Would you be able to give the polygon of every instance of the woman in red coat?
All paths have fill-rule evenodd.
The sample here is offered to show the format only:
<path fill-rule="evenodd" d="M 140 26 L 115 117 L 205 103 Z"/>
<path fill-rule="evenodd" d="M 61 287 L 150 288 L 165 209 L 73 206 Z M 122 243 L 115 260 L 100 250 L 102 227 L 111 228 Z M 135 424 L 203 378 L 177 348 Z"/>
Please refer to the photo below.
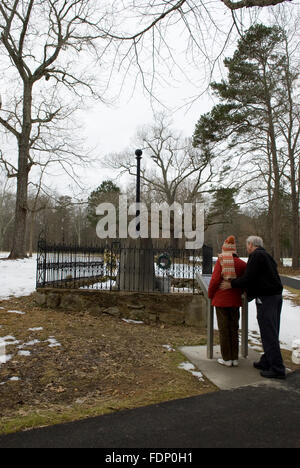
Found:
<path fill-rule="evenodd" d="M 234 288 L 234 289 L 221 290 L 219 287 L 224 279 L 231 279 L 239 277 L 243 275 L 246 269 L 246 263 L 238 258 L 236 251 L 235 236 L 229 236 L 223 244 L 222 251 L 215 266 L 208 290 L 208 295 L 216 309 L 219 330 L 222 359 L 217 360 L 221 364 L 229 367 L 234 366 L 238 366 L 239 340 L 238 335 L 240 314 L 239 309 L 242 305 L 242 290 Z"/>

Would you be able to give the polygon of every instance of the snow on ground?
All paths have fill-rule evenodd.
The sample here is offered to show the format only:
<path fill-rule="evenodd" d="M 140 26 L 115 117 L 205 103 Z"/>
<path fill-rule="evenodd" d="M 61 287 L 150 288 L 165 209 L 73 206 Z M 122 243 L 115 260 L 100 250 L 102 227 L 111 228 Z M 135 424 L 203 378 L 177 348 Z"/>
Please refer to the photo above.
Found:
<path fill-rule="evenodd" d="M 54 348 L 63 346 L 55 339 L 55 337 L 51 335 L 48 339 L 41 341 L 37 339 L 22 343 L 13 336 L 8 335 L 3 337 L 0 336 L 0 366 L 7 363 L 17 355 L 24 357 L 30 357 L 33 352 L 37 352 L 34 348 L 36 345 L 46 343 L 49 348 Z M 13 377 L 4 382 L 0 382 L 0 386 L 5 385 L 9 381 L 16 381 L 21 380 L 17 377 Z M 15 349 L 9 348 L 9 355 L 7 347 L 13 345 L 18 345 Z M 34 331 L 41 331 L 44 329 L 41 327 L 35 327 Z M 27 349 L 29 346 L 30 350 Z"/>
<path fill-rule="evenodd" d="M 126 319 L 124 318 L 121 320 L 127 323 L 136 324 L 142 324 L 145 322 L 141 321 L 138 321 L 130 319 Z"/>
<path fill-rule="evenodd" d="M 300 338 L 300 306 L 298 306 L 293 302 L 285 297 L 288 291 L 284 290 L 284 299 L 282 312 L 281 317 L 281 321 L 280 340 L 283 346 L 283 348 L 291 350 L 293 341 Z M 256 308 L 255 301 L 252 301 L 249 305 L 249 330 L 259 332 L 259 329 L 256 317 Z M 291 295 L 289 292 L 289 297 Z"/>
<path fill-rule="evenodd" d="M 46 343 L 48 341 L 51 344 L 47 345 L 51 348 L 57 347 L 61 347 L 62 345 L 53 337 L 51 337 L 47 340 L 46 339 Z"/>
<path fill-rule="evenodd" d="M 293 341 L 300 338 L 300 306 L 297 306 L 291 299 L 293 295 L 290 291 L 284 289 L 283 298 L 284 296 L 281 319 L 280 341 L 284 349 L 291 350 Z M 252 344 L 256 345 L 254 348 L 261 349 L 260 333 L 257 318 L 257 314 L 255 300 L 249 303 L 249 337 Z M 215 312 L 214 323 L 214 328 L 218 330 L 217 320 Z"/>
<path fill-rule="evenodd" d="M 19 381 L 20 380 L 19 377 L 12 377 L 7 380 L 9 381 Z M 7 383 L 5 382 L 1 382 L 0 385 L 1 386 L 5 385 Z"/>
<path fill-rule="evenodd" d="M 188 362 L 182 362 L 177 368 L 185 370 L 191 373 L 201 381 L 204 381 L 203 375 L 200 371 L 196 371 L 196 369 L 194 365 L 192 363 Z"/>
<path fill-rule="evenodd" d="M 10 310 L 8 311 L 7 312 L 7 313 L 21 315 L 25 315 L 25 312 L 14 310 Z"/>
<path fill-rule="evenodd" d="M 28 259 L 9 261 L 0 260 L 0 300 L 10 299 L 8 298 L 11 296 L 19 297 L 28 295 L 34 292 L 36 283 L 36 255 L 34 255 L 32 259 Z M 7 257 L 8 253 L 0 253 L 0 258 L 3 258 Z"/>
<path fill-rule="evenodd" d="M 6 261 L 0 260 L 0 300 L 7 299 L 11 296 L 18 297 L 31 294 L 35 290 L 36 276 L 36 254 L 32 259 L 28 259 L 11 261 Z M 284 292 L 284 302 L 282 314 L 281 329 L 280 339 L 283 345 L 289 349 L 291 348 L 293 340 L 300 338 L 300 306 L 295 305 L 291 300 L 293 294 L 286 290 Z M 254 300 L 249 306 L 249 328 L 251 336 L 259 334 L 259 330 L 256 318 L 256 308 Z M 59 343 L 49 341 L 51 347 L 59 346 Z M 19 314 L 25 314 L 21 311 L 11 310 L 10 313 Z M 0 253 L 0 259 L 7 257 L 8 253 Z M 290 264 L 291 259 L 283 259 L 286 265 Z M 215 324 L 218 322 L 215 319 Z"/>
<path fill-rule="evenodd" d="M 175 350 L 172 346 L 167 344 L 168 345 L 163 345 L 162 344 L 163 348 L 167 349 L 167 351 L 171 352 L 175 352 Z"/>
<path fill-rule="evenodd" d="M 31 352 L 29 351 L 20 351 L 19 350 L 18 355 L 23 356 L 30 356 L 31 354 Z"/>
<path fill-rule="evenodd" d="M 283 265 L 287 267 L 291 267 L 292 265 L 292 258 L 284 258 L 283 260 L 282 258 L 283 264 Z"/>

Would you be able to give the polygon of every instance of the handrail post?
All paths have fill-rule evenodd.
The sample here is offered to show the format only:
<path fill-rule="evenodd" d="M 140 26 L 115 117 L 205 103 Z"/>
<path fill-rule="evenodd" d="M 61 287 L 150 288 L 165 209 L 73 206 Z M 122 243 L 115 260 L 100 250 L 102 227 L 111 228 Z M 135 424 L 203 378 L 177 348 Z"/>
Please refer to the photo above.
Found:
<path fill-rule="evenodd" d="M 203 293 L 206 302 L 207 312 L 207 359 L 213 359 L 214 349 L 214 307 L 212 306 L 210 298 L 208 296 L 208 283 L 205 279 L 205 277 L 210 279 L 212 275 L 204 275 L 196 274 L 197 281 Z"/>
<path fill-rule="evenodd" d="M 241 348 L 242 356 L 245 358 L 249 357 L 248 356 L 248 328 L 249 330 L 248 317 L 249 313 L 248 302 L 246 294 L 243 295 L 242 316 L 242 323 L 241 344 Z"/>

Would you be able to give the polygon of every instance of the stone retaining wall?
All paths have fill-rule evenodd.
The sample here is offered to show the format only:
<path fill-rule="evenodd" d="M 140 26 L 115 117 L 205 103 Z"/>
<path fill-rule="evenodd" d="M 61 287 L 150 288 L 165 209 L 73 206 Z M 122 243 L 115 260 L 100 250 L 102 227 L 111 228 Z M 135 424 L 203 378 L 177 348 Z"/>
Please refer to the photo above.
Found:
<path fill-rule="evenodd" d="M 71 311 L 86 311 L 95 316 L 99 316 L 103 313 L 122 318 L 142 321 L 146 323 L 152 323 L 183 324 L 200 328 L 206 327 L 207 323 L 205 299 L 201 293 L 197 295 L 176 293 L 173 294 L 147 293 L 113 291 L 81 290 L 43 288 L 36 291 L 35 296 L 36 303 L 40 306 L 61 310 L 66 312 Z"/>

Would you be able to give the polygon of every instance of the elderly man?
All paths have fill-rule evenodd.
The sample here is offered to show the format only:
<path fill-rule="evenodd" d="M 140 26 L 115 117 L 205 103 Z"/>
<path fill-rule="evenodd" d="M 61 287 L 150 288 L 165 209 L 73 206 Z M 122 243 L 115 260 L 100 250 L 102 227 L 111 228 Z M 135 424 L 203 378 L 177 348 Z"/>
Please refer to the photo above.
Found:
<path fill-rule="evenodd" d="M 246 291 L 249 302 L 256 298 L 257 316 L 264 352 L 259 362 L 254 363 L 254 367 L 260 370 L 263 377 L 270 378 L 285 379 L 286 373 L 281 353 L 279 341 L 280 321 L 282 305 L 283 301 L 282 296 L 283 287 L 277 269 L 277 265 L 273 258 L 266 251 L 263 247 L 263 241 L 260 237 L 250 236 L 247 240 L 247 249 L 249 256 L 247 267 L 244 275 L 239 278 L 228 281 L 224 281 L 221 285 L 221 289 L 240 288 Z"/>

